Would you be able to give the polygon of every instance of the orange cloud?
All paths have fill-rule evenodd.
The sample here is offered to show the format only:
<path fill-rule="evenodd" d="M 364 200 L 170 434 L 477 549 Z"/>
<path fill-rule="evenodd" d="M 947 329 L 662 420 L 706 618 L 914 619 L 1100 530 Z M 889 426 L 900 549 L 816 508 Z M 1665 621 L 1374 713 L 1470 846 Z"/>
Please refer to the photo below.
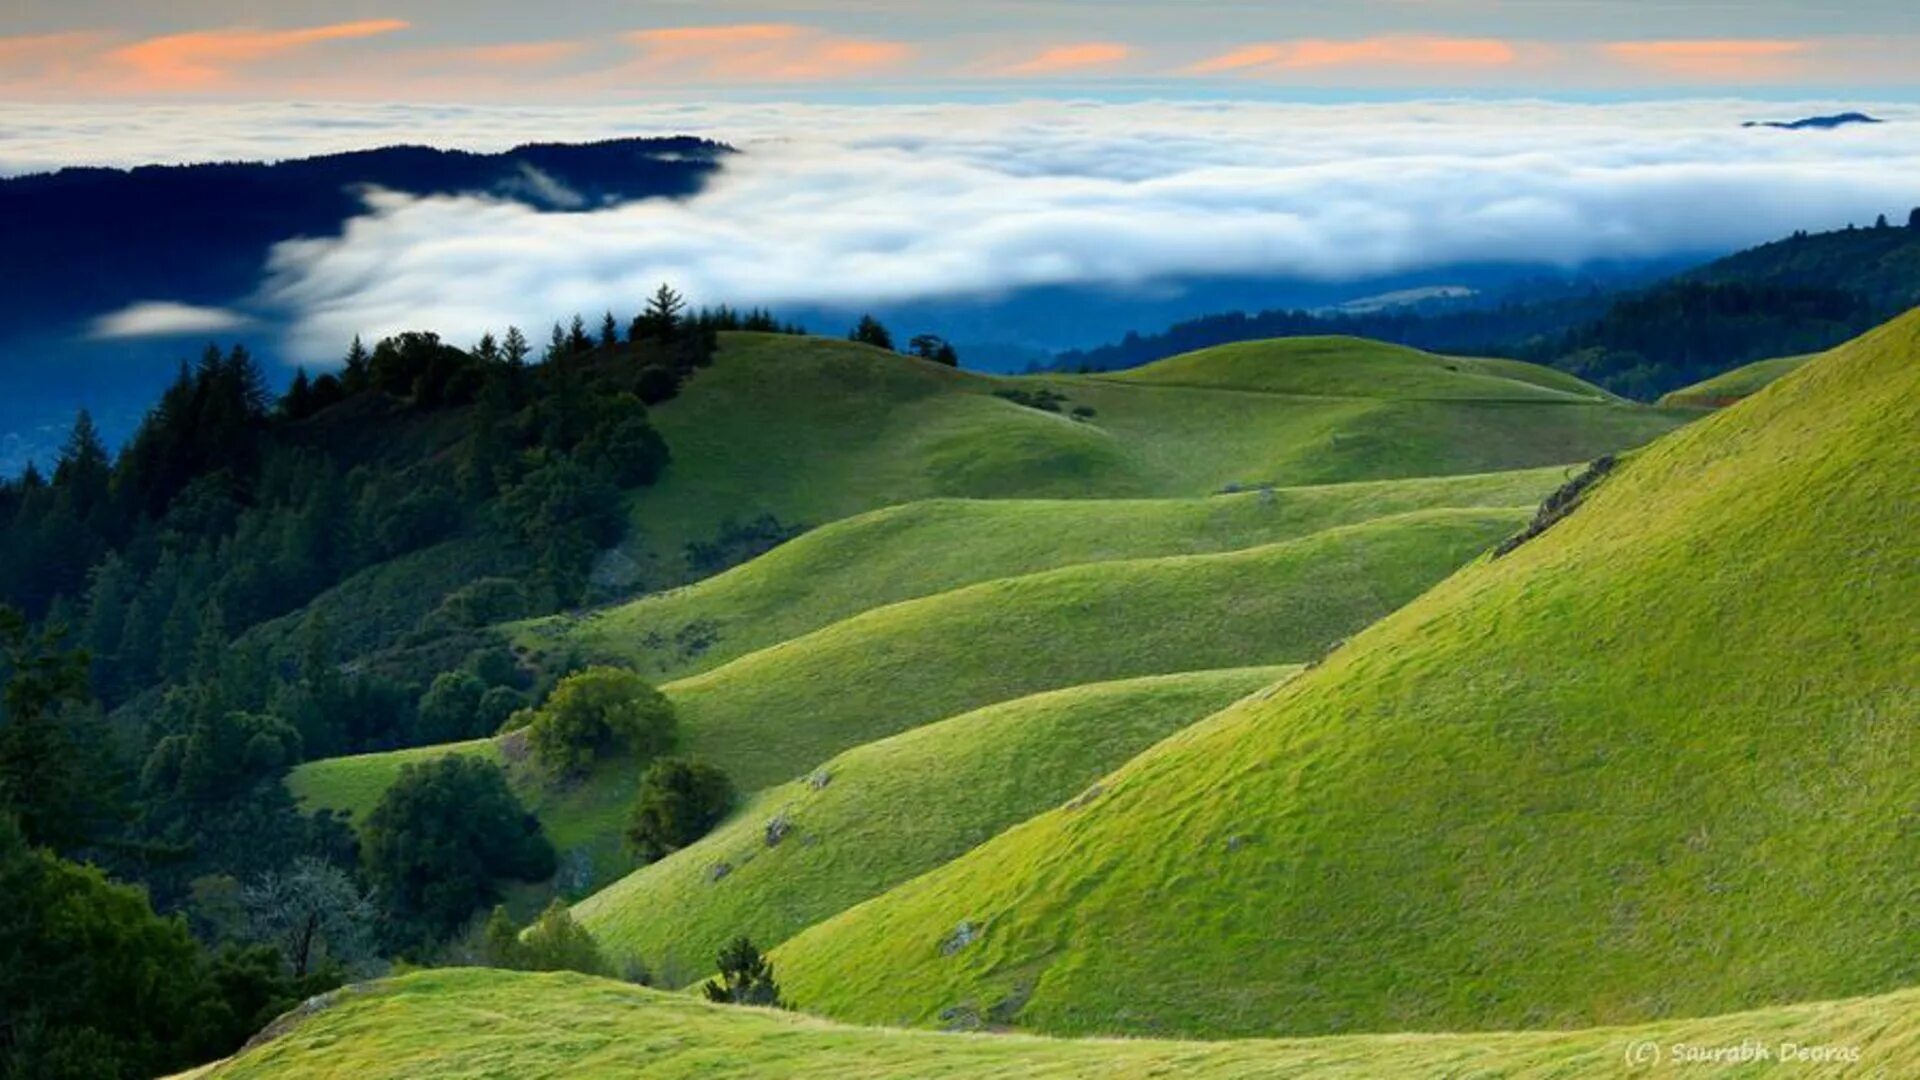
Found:
<path fill-rule="evenodd" d="M 727 82 L 777 82 L 825 80 L 858 77 L 901 65 L 914 54 L 905 43 L 835 36 L 815 28 L 788 24 L 742 24 L 638 31 L 626 36 L 643 54 L 632 70 L 649 75 Z"/>
<path fill-rule="evenodd" d="M 1347 67 L 1417 67 L 1490 68 L 1510 65 L 1519 59 L 1518 49 L 1504 40 L 1419 36 L 1388 36 L 1353 40 L 1310 39 L 1248 46 L 1196 63 L 1185 70 L 1191 74 L 1253 74 Z"/>
<path fill-rule="evenodd" d="M 1113 65 L 1124 62 L 1133 56 L 1134 50 L 1126 44 L 1103 42 L 1090 42 L 1058 46 L 1047 49 L 1029 59 L 995 70 L 995 74 L 1014 76 L 1043 76 Z"/>
<path fill-rule="evenodd" d="M 409 22 L 385 18 L 290 30 L 267 30 L 244 28 L 188 32 L 152 38 L 114 50 L 106 58 L 127 73 L 135 89 L 157 91 L 205 89 L 226 84 L 235 69 L 319 44 L 372 37 L 407 29 Z"/>
<path fill-rule="evenodd" d="M 1740 81 L 1773 78 L 1791 71 L 1810 49 L 1809 42 L 1791 40 L 1671 40 L 1655 41 L 1614 42 L 1604 46 L 1604 52 L 1618 61 L 1688 79 Z"/>

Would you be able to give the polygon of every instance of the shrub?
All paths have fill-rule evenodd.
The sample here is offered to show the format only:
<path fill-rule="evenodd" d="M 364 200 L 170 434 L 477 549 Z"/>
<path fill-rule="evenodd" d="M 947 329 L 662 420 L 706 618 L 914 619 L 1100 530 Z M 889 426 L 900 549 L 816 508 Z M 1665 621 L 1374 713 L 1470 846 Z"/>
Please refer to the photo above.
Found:
<path fill-rule="evenodd" d="M 717 962 L 720 978 L 703 984 L 703 992 L 708 1000 L 717 1003 L 784 1008 L 771 964 L 745 936 L 736 939 L 718 953 Z"/>
<path fill-rule="evenodd" d="M 671 704 L 657 689 L 633 672 L 611 667 L 592 667 L 563 679 L 527 725 L 529 743 L 540 766 L 554 777 L 584 774 L 606 758 L 625 751 L 647 761 L 672 746 L 676 732 L 676 718 Z"/>
<path fill-rule="evenodd" d="M 524 930 L 516 924 L 503 906 L 495 907 L 483 931 L 483 958 L 487 966 L 511 970 L 540 971 L 572 971 L 593 975 L 610 975 L 613 970 L 590 933 L 573 919 L 565 902 L 556 897 L 534 922 Z"/>
<path fill-rule="evenodd" d="M 535 820 L 508 788 L 503 772 L 491 762 L 454 753 L 422 764 L 407 765 L 367 818 L 362 831 L 363 859 L 368 877 L 386 909 L 395 945 L 414 948 L 450 936 L 477 908 L 495 900 L 500 879 L 541 880 L 553 874 L 556 854 Z"/>
<path fill-rule="evenodd" d="M 626 833 L 629 844 L 638 856 L 651 862 L 694 842 L 720 822 L 732 806 L 735 792 L 724 772 L 706 763 L 670 758 L 656 761 L 643 776 Z"/>

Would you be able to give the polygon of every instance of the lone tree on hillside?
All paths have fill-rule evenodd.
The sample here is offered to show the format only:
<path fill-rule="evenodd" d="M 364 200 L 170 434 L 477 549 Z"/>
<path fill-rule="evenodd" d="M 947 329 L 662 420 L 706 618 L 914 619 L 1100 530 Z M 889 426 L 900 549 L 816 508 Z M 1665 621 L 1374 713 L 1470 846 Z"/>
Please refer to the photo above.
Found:
<path fill-rule="evenodd" d="M 638 856 L 651 862 L 698 840 L 724 817 L 734 801 L 734 788 L 722 770 L 702 762 L 666 757 L 655 762 L 643 776 L 627 829 L 627 840 Z"/>
<path fill-rule="evenodd" d="M 890 351 L 894 350 L 894 343 L 890 333 L 879 321 L 869 314 L 862 317 L 849 336 L 850 340 Z"/>
<path fill-rule="evenodd" d="M 771 964 L 747 937 L 741 936 L 720 951 L 716 960 L 721 979 L 709 981 L 703 985 L 703 991 L 708 1000 L 716 1003 L 784 1008 Z"/>
<path fill-rule="evenodd" d="M 951 367 L 958 367 L 957 353 L 953 346 L 942 337 L 932 334 L 921 334 L 912 339 L 909 346 L 910 354 L 921 359 Z"/>
<path fill-rule="evenodd" d="M 670 701 L 636 673 L 613 667 L 592 667 L 564 678 L 538 710 L 526 730 L 535 759 L 554 779 L 584 775 L 598 762 L 626 751 L 645 763 L 671 747 L 676 737 L 676 718 Z"/>

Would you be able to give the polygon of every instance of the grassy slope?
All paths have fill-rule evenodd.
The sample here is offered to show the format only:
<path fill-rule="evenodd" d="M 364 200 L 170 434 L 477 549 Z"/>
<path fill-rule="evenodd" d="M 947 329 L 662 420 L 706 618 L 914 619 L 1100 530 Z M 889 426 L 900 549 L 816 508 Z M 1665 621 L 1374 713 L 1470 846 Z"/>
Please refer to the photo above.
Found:
<path fill-rule="evenodd" d="M 660 485 L 635 496 L 633 553 L 658 576 L 677 574 L 684 544 L 711 537 L 723 521 L 771 513 L 789 523 L 819 525 L 882 507 L 931 498 L 1119 498 L 1200 496 L 1234 483 L 1290 485 L 1496 471 L 1580 461 L 1646 441 L 1681 422 L 1654 410 L 1608 401 L 1598 391 L 1560 374 L 1524 365 L 1474 361 L 1475 369 L 1449 373 L 1440 362 L 1390 374 L 1419 380 L 1405 395 L 1387 396 L 1370 368 L 1364 396 L 1332 397 L 1353 388 L 1339 366 L 1315 363 L 1294 381 L 1309 397 L 1240 388 L 1250 352 L 1275 368 L 1293 368 L 1297 342 L 1268 342 L 1176 359 L 1186 373 L 1178 387 L 1103 377 L 996 378 L 957 371 L 844 342 L 768 335 L 726 335 L 718 362 L 692 379 L 681 396 L 653 411 L 654 421 L 675 451 L 675 462 Z M 1053 388 L 1098 413 L 1089 423 L 993 397 L 994 390 Z M 1341 346 L 1361 359 L 1378 347 L 1352 341 Z"/>
<path fill-rule="evenodd" d="M 1753 394 L 1802 366 L 1814 357 L 1799 356 L 1764 360 L 1728 371 L 1714 377 L 1670 393 L 1661 398 L 1660 406 L 1670 408 L 1693 408 L 1716 409 L 1730 405 Z"/>
<path fill-rule="evenodd" d="M 879 608 L 665 687 L 679 709 L 687 751 L 724 767 L 746 791 L 784 781 L 846 749 L 985 705 L 1084 683 L 1237 666 L 1304 662 L 1406 602 L 1524 522 L 1528 512 L 1507 508 L 1423 511 L 1315 533 L 1299 539 L 1236 552 L 1097 563 L 1005 579 Z"/>
<path fill-rule="evenodd" d="M 1529 512 L 1512 508 L 1424 511 L 1331 530 L 1242 552 L 1099 563 L 991 582 L 877 609 L 665 687 L 681 714 L 683 751 L 722 766 L 746 792 L 789 780 L 846 749 L 993 703 L 1084 683 L 1237 666 L 1302 662 L 1392 610 L 1518 526 Z M 559 794 L 544 787 L 530 767 L 515 766 L 514 783 L 564 852 L 582 846 L 592 855 L 595 883 L 628 869 L 618 852 L 617 835 L 637 779 L 632 769 L 613 762 L 585 784 Z M 427 749 L 308 763 L 293 770 L 288 784 L 305 805 L 365 813 L 406 761 L 442 751 Z M 498 755 L 498 743 L 462 744 L 461 749 Z"/>
<path fill-rule="evenodd" d="M 1809 1079 L 1885 1076 L 1920 1056 L 1920 991 L 1616 1029 L 1485 1035 L 1371 1036 L 1205 1043 L 1134 1040 L 1054 1040 L 1018 1035 L 960 1035 L 853 1028 L 788 1013 L 710 1005 L 693 999 L 570 974 L 530 975 L 471 968 L 418 973 L 346 991 L 325 1008 L 297 1020 L 275 1037 L 200 1075 L 229 1080 L 336 1078 L 412 1080 L 481 1076 L 651 1077 L 660 1080 L 715 1076 L 793 1080 L 918 1080 L 1021 1077 L 1036 1080 L 1093 1080 L 1176 1076 L 1207 1080 L 1290 1077 L 1305 1080 L 1368 1080 L 1389 1076 L 1503 1077 L 1512 1080 L 1571 1080 L 1622 1075 L 1629 1048 L 1649 1044 L 1670 1055 L 1674 1046 L 1723 1047 L 1754 1040 L 1776 1051 L 1782 1043 L 1858 1048 L 1858 1064 L 1802 1064 L 1736 1070 L 1702 1064 L 1648 1068 L 1649 1076 L 1789 1075 Z"/>
<path fill-rule="evenodd" d="M 1897 322 L 1637 454 L 1570 518 L 1505 559 L 1469 567 L 1265 700 L 1235 707 L 1168 740 L 1109 778 L 1099 800 L 1040 816 L 936 871 L 800 935 L 776 953 L 789 994 L 808 1007 L 873 1022 L 931 1023 L 952 1006 L 1017 1013 L 1016 1023 L 1047 1031 L 1227 1034 L 1459 1029 L 1622 1022 L 1875 992 L 1920 981 L 1910 909 L 1920 888 L 1920 655 L 1914 636 L 1920 565 L 1920 313 Z M 980 940 L 948 957 L 940 948 L 963 920 L 983 929 Z"/>
<path fill-rule="evenodd" d="M 1536 402 L 1590 402 L 1614 400 L 1603 391 L 1564 372 L 1512 360 L 1445 357 L 1403 346 L 1349 337 L 1304 337 L 1272 341 L 1234 343 L 1174 357 L 1103 378 L 1131 384 L 1225 388 L 1287 394 L 1435 400 L 1469 399 Z"/>
<path fill-rule="evenodd" d="M 1565 468 L 1553 467 L 1507 473 L 1294 488 L 1190 499 L 1138 500 L 931 500 L 887 508 L 816 529 L 754 561 L 693 585 L 581 616 L 539 620 L 515 629 L 520 643 L 538 649 L 576 648 L 588 656 L 629 663 L 657 680 L 692 674 L 870 609 L 994 579 L 1093 562 L 1238 550 L 1388 515 L 1439 507 L 1533 506 L 1566 479 Z M 700 652 L 682 649 L 675 643 L 686 627 L 712 626 L 718 640 Z"/>
<path fill-rule="evenodd" d="M 674 986 L 706 976 L 721 945 L 743 933 L 765 947 L 959 855 L 1003 830 L 1082 791 L 1094 780 L 1169 734 L 1295 672 L 1293 668 L 1256 668 L 1174 675 L 1078 687 L 995 705 L 857 748 L 835 758 L 809 777 L 763 791 L 703 841 L 638 871 L 575 907 L 574 913 L 612 955 L 636 955 Z M 766 824 L 778 815 L 791 827 L 776 847 L 766 844 Z"/>

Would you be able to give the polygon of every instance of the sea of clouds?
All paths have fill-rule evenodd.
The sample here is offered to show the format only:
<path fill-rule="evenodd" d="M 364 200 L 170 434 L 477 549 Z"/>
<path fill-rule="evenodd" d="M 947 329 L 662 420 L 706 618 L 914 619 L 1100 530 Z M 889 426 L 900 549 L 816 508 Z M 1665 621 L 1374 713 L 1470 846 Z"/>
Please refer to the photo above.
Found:
<path fill-rule="evenodd" d="M 147 109 L 27 108 L 0 141 L 0 172 L 66 163 L 282 157 L 405 141 L 496 151 L 526 141 L 679 133 L 705 134 L 743 149 L 705 193 L 683 202 L 649 201 L 566 215 L 487 198 L 413 198 L 375 192 L 341 236 L 289 241 L 275 248 L 260 292 L 237 306 L 287 329 L 289 358 L 312 363 L 337 356 L 342 340 L 428 326 L 462 342 L 513 323 L 532 329 L 570 312 L 628 311 L 660 281 L 671 281 L 699 304 L 838 306 L 997 294 L 1047 284 L 1143 288 L 1183 279 L 1240 275 L 1342 282 L 1478 262 L 1561 264 L 1731 250 L 1799 230 L 1837 227 L 1920 206 L 1920 106 L 1869 107 L 1889 123 L 1828 132 L 1741 128 L 1742 120 L 1801 116 L 1841 106 L 1720 101 L 1597 104 L 1503 101 L 1315 105 L 1221 102 L 1045 102 L 965 105 L 727 105 L 599 108 L 463 108 L 383 106 L 189 106 Z"/>

